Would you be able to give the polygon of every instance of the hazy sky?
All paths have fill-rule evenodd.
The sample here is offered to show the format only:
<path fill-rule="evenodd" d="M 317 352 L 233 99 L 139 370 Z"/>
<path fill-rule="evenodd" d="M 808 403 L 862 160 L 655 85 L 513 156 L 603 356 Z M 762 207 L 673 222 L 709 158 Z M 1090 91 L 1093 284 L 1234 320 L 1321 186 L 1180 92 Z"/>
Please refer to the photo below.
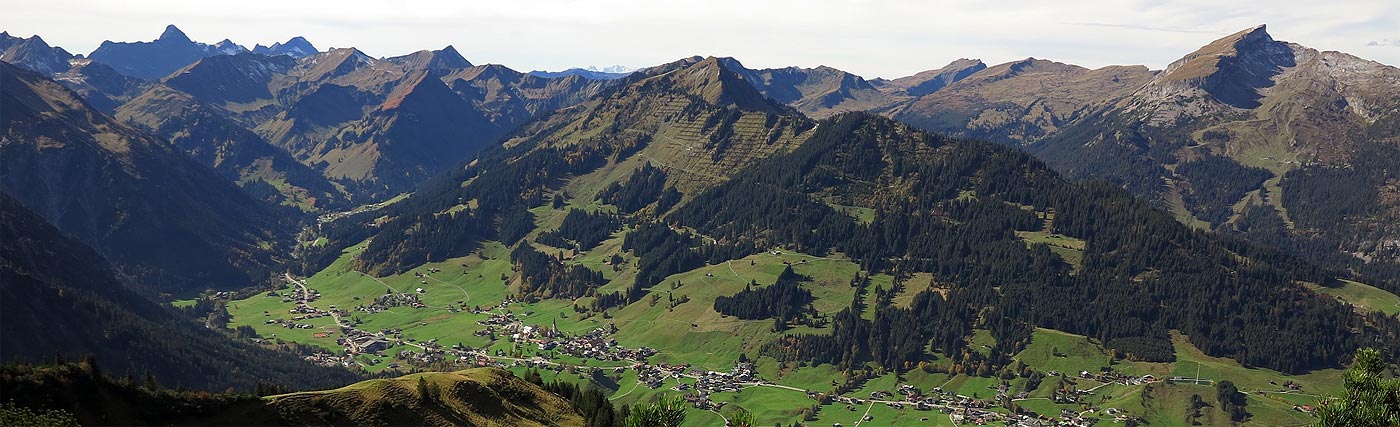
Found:
<path fill-rule="evenodd" d="M 1059 1 L 1001 0 L 916 1 L 808 0 L 601 0 L 472 1 L 252 0 L 214 2 L 195 0 L 0 0 L 0 28 L 18 36 L 40 35 L 51 44 L 85 55 L 103 41 L 148 41 L 157 37 L 166 24 L 175 24 L 196 41 L 211 43 L 227 38 L 244 45 L 269 44 L 302 34 L 319 48 L 354 46 L 373 56 L 394 56 L 425 48 L 435 49 L 452 44 L 473 63 L 500 63 L 522 71 L 594 65 L 649 66 L 692 55 L 733 56 L 752 68 L 829 65 L 868 77 L 897 77 L 941 66 L 959 57 L 978 58 L 993 64 L 1032 56 L 1093 67 L 1112 64 L 1143 64 L 1156 69 L 1221 36 L 1265 22 L 1274 38 L 1325 50 L 1338 50 L 1392 65 L 1400 64 L 1400 0 L 1236 0 L 1153 1 L 1149 0 Z"/>

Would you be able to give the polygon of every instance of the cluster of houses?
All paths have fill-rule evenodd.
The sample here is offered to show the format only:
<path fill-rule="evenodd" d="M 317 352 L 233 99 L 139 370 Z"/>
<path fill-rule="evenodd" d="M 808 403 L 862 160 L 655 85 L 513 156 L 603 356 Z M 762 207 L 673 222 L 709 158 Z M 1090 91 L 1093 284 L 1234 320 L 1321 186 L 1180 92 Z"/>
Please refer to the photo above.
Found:
<path fill-rule="evenodd" d="M 1149 383 L 1156 381 L 1155 377 L 1149 374 L 1140 376 L 1131 376 L 1120 372 L 1104 370 L 1097 373 L 1092 373 L 1088 371 L 1080 371 L 1079 378 L 1084 379 L 1089 379 L 1103 383 L 1114 383 L 1124 385 L 1137 385 Z M 1055 371 L 1050 371 L 1049 376 L 1063 376 Z"/>
<path fill-rule="evenodd" d="M 409 362 L 413 362 L 421 364 L 427 364 L 442 360 L 444 359 L 446 352 L 439 347 L 435 346 L 425 346 L 420 350 L 402 350 L 397 355 L 398 359 Z"/>
<path fill-rule="evenodd" d="M 710 371 L 698 368 L 692 368 L 690 364 L 676 365 L 661 364 L 653 365 L 638 363 L 633 365 L 633 369 L 637 371 L 639 382 L 653 389 L 661 388 L 667 379 L 691 378 L 695 380 L 693 384 L 681 382 L 671 388 L 684 394 L 683 399 L 696 408 L 708 410 L 717 410 L 723 407 L 726 402 L 717 402 L 710 399 L 711 393 L 724 392 L 737 392 L 747 385 L 751 385 L 756 380 L 752 363 L 740 362 L 730 372 Z"/>
<path fill-rule="evenodd" d="M 633 369 L 637 371 L 638 375 L 638 381 L 652 389 L 660 388 L 666 379 L 677 379 L 683 376 L 690 366 L 689 364 L 678 365 L 660 364 L 648 364 L 639 362 L 633 365 Z"/>
<path fill-rule="evenodd" d="M 536 342 L 541 350 L 552 350 L 578 358 L 602 361 L 644 361 L 656 354 L 655 350 L 647 347 L 635 348 L 627 348 L 620 345 L 616 340 L 609 337 L 616 330 L 609 325 L 607 329 L 597 328 L 583 335 L 564 337 L 559 337 L 556 330 L 556 337 L 548 341 Z"/>
<path fill-rule="evenodd" d="M 694 388 L 697 392 L 706 394 L 717 392 L 736 392 L 742 389 L 745 382 L 753 381 L 751 366 L 745 371 L 740 371 L 737 366 L 735 370 L 728 372 L 709 371 L 697 369 L 692 371 L 692 375 L 696 380 Z"/>
<path fill-rule="evenodd" d="M 383 332 L 377 333 L 371 333 L 353 328 L 342 328 L 343 336 L 338 339 L 337 343 L 343 346 L 345 353 L 350 355 L 372 353 L 378 353 L 391 347 L 393 343 Z"/>
<path fill-rule="evenodd" d="M 291 319 L 297 321 L 332 316 L 331 311 L 322 310 L 306 305 L 302 304 L 287 311 L 291 314 L 298 314 Z"/>
<path fill-rule="evenodd" d="M 314 325 L 279 319 L 269 319 L 264 322 L 267 324 L 279 324 L 283 327 L 289 329 L 313 329 Z M 295 320 L 302 320 L 304 317 L 298 316 Z"/>
<path fill-rule="evenodd" d="M 332 367 L 353 367 L 356 363 L 352 355 L 347 354 L 337 355 L 326 352 L 319 352 L 305 357 L 304 360 L 323 366 Z"/>
<path fill-rule="evenodd" d="M 409 293 L 396 293 L 388 293 L 377 297 L 369 303 L 361 305 L 357 310 L 372 314 L 387 310 L 391 308 L 405 306 L 415 308 L 422 308 L 426 307 L 419 299 L 418 295 Z"/>
<path fill-rule="evenodd" d="M 298 288 L 294 288 L 288 295 L 283 296 L 274 291 L 269 291 L 268 296 L 282 296 L 281 301 L 285 303 L 297 302 L 301 305 L 315 301 L 321 297 L 320 292 L 314 289 Z"/>
<path fill-rule="evenodd" d="M 609 324 L 603 327 L 596 328 L 582 335 L 569 335 L 561 332 L 553 325 L 547 328 L 542 326 L 524 324 L 516 313 L 507 312 L 492 314 L 486 319 L 477 322 L 486 327 L 473 333 L 478 336 L 506 336 L 512 342 L 520 344 L 532 344 L 540 350 L 547 350 L 583 359 L 591 359 L 601 361 L 644 361 L 655 354 L 655 349 L 644 347 L 635 349 L 623 347 L 614 339 L 609 336 L 617 332 L 615 325 Z"/>
<path fill-rule="evenodd" d="M 304 323 L 300 323 L 300 321 L 324 317 L 333 315 L 330 311 L 322 310 L 308 305 L 302 300 L 298 300 L 297 306 L 288 310 L 288 313 L 297 315 L 288 320 L 280 319 L 267 319 L 264 324 L 279 324 L 284 327 L 290 329 L 314 329 L 313 325 Z M 309 293 L 305 295 L 296 295 L 300 298 L 310 298 L 315 295 L 320 294 Z M 270 316 L 270 313 L 264 311 L 264 315 Z"/>

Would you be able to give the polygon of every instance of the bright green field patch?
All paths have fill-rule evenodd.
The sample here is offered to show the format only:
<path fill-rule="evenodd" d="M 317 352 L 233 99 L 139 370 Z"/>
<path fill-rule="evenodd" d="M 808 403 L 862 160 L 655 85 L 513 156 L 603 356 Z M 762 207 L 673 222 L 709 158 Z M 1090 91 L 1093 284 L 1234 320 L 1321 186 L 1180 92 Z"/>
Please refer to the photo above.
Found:
<path fill-rule="evenodd" d="M 1014 233 L 1029 246 L 1037 244 L 1046 244 L 1051 251 L 1059 256 L 1076 270 L 1082 266 L 1083 253 L 1085 249 L 1085 241 L 1049 231 L 1018 231 Z"/>
<path fill-rule="evenodd" d="M 873 222 L 875 212 L 873 209 L 864 207 L 842 205 L 831 203 L 827 203 L 828 206 L 851 217 L 856 220 L 857 223 L 866 224 Z"/>
<path fill-rule="evenodd" d="M 1313 395 L 1337 395 L 1342 391 L 1341 370 L 1337 369 L 1318 370 L 1302 375 L 1285 375 L 1276 371 L 1260 368 L 1245 368 L 1232 359 L 1211 357 L 1206 355 L 1189 343 L 1184 335 L 1173 333 L 1172 341 L 1176 349 L 1177 360 L 1171 375 L 1180 377 L 1209 379 L 1214 381 L 1229 380 L 1236 384 L 1240 390 L 1251 393 L 1258 390 L 1269 391 L 1282 391 L 1286 382 L 1290 381 L 1300 384 L 1302 388 L 1301 392 Z"/>
<path fill-rule="evenodd" d="M 1387 291 L 1354 281 L 1343 280 L 1344 286 L 1336 288 L 1324 287 L 1311 284 L 1307 285 L 1309 289 L 1322 294 L 1333 296 L 1339 301 L 1354 305 L 1364 311 L 1372 311 L 1394 316 L 1400 313 L 1400 297 Z"/>

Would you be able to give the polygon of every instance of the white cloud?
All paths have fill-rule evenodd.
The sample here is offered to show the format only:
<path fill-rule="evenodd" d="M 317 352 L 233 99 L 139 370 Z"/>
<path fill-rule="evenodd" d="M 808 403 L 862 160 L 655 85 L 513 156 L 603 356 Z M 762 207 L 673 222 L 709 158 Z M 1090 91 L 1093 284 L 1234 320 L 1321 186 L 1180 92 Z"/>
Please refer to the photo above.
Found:
<path fill-rule="evenodd" d="M 272 43 L 302 34 L 321 48 L 355 46 L 374 56 L 387 56 L 453 44 L 474 63 L 502 63 L 518 69 L 556 69 L 593 64 L 652 65 L 695 54 L 733 56 L 754 67 L 830 65 L 869 77 L 896 77 L 940 66 L 959 57 L 973 57 L 996 63 L 1032 56 L 1083 65 L 1142 64 L 1158 69 L 1214 39 L 1260 23 L 1268 23 L 1274 37 L 1321 49 L 1346 51 L 1386 63 L 1400 64 L 1400 51 L 1366 48 L 1365 40 L 1386 40 L 1400 24 L 1400 4 L 1390 0 L 1353 0 L 1321 4 L 1312 0 L 1170 1 L 1155 0 L 1047 2 L 1027 0 L 713 0 L 698 2 L 655 0 L 538 0 L 526 2 L 427 1 L 292 1 L 248 0 L 215 10 L 208 3 L 172 0 L 137 0 L 95 3 L 89 0 L 0 0 L 0 27 L 18 35 L 39 34 L 52 43 L 76 52 L 89 52 L 103 40 L 151 40 L 170 22 L 179 26 L 196 40 L 212 42 L 228 38 L 247 45 Z"/>

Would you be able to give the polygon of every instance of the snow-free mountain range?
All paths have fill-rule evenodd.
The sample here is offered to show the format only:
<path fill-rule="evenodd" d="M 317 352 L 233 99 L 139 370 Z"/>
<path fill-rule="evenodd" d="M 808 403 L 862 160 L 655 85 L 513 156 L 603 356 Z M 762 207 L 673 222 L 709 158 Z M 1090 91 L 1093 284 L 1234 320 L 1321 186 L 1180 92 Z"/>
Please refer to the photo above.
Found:
<path fill-rule="evenodd" d="M 927 130 L 1009 144 L 1029 150 L 1070 176 L 1113 181 L 1159 204 L 1192 225 L 1250 233 L 1312 247 L 1335 246 L 1359 260 L 1394 260 L 1400 253 L 1400 210 L 1384 168 L 1395 146 L 1400 70 L 1340 52 L 1324 52 L 1273 39 L 1262 25 L 1217 40 L 1157 71 L 1143 66 L 1112 66 L 1095 69 L 1033 58 L 991 66 L 970 58 L 903 78 L 870 80 L 830 67 L 751 70 L 732 58 L 721 58 L 721 64 L 764 95 L 816 119 L 851 110 L 875 112 Z M 152 42 L 105 42 L 85 58 L 46 44 L 38 35 L 24 39 L 0 33 L 0 60 L 49 76 L 82 96 L 92 107 L 166 140 L 246 187 L 275 182 L 268 198 L 309 210 L 369 201 L 408 190 L 534 118 L 579 103 L 615 84 L 631 70 L 617 67 L 522 73 L 497 64 L 475 66 L 450 46 L 391 58 L 374 58 L 350 47 L 319 52 L 303 37 L 249 50 L 227 40 L 212 45 L 193 41 L 172 25 Z M 1365 195 L 1344 200 L 1305 188 L 1325 178 L 1342 180 Z M 1321 213 L 1315 205 L 1338 205 L 1344 214 Z M 1322 177 L 1338 167 L 1349 170 L 1347 177 Z"/>
<path fill-rule="evenodd" d="M 728 365 L 759 358 L 763 376 L 834 366 L 844 381 L 935 372 L 953 378 L 1011 378 L 1029 394 L 1031 336 L 1073 336 L 1118 362 L 1166 376 L 1186 357 L 1313 383 L 1309 372 L 1336 372 L 1359 347 L 1378 347 L 1388 360 L 1400 359 L 1400 319 L 1384 301 L 1400 292 L 1400 68 L 1274 39 L 1262 24 L 1225 36 L 1156 70 L 1139 64 L 1087 68 L 1034 57 L 995 65 L 965 58 L 900 79 L 868 79 L 831 67 L 750 69 L 734 58 L 692 56 L 637 70 L 615 67 L 523 72 L 470 60 L 452 46 L 378 58 L 352 47 L 319 50 L 303 36 L 270 46 L 196 42 L 172 25 L 150 42 L 107 42 L 79 56 L 34 37 L 0 36 L 0 222 L 6 238 L 3 360 L 35 360 L 78 348 L 125 372 L 146 372 L 200 389 L 249 388 L 270 375 L 299 390 L 345 384 L 346 371 L 313 365 L 340 334 L 414 335 L 467 315 L 491 316 L 518 303 L 549 314 L 550 329 L 617 334 L 614 345 L 659 349 L 667 364 Z M 377 323 L 383 307 L 354 312 L 314 304 L 302 276 L 347 283 L 367 277 L 374 295 L 345 295 L 341 304 L 419 297 L 388 284 L 457 287 L 446 307 L 394 306 L 446 311 L 407 322 Z M 436 408 L 438 419 L 478 419 L 479 414 L 403 391 L 378 406 Z M 288 308 L 269 305 L 277 296 L 296 315 L 335 313 L 323 337 L 280 326 Z M 505 383 L 554 407 L 565 403 L 492 370 L 433 380 Z M 1136 416 L 1179 418 L 1189 394 L 1168 386 L 1157 409 L 1144 402 Z M 378 373 L 391 363 L 350 354 L 342 367 Z M 512 417 L 542 420 L 548 414 L 507 404 Z M 1082 348 L 1057 348 L 1043 356 L 1053 364 Z M 338 390 L 353 394 L 398 384 L 381 382 Z M 494 330 L 465 337 L 501 347 Z M 427 275 L 446 268 L 469 288 Z M 860 388 L 829 378 L 837 397 Z M 1213 407 L 1212 426 L 1239 421 Z M 119 331 L 100 325 L 105 318 L 136 326 Z M 296 403 L 315 396 L 286 395 L 266 402 Z M 433 355 L 426 336 L 409 351 Z M 11 328 L 72 332 L 10 334 Z M 1380 297 L 1346 299 L 1360 288 Z M 159 303 L 197 300 L 177 310 Z M 168 423 L 152 414 L 133 423 Z M 87 267 L 51 273 L 66 263 Z"/>

